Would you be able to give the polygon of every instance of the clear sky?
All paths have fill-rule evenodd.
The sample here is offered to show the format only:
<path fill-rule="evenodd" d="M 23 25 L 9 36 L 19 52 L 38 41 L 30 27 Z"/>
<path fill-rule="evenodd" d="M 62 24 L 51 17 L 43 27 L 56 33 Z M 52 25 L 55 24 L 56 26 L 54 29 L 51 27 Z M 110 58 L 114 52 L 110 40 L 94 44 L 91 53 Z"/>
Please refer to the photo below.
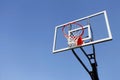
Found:
<path fill-rule="evenodd" d="M 65 0 L 0 0 L 0 80 L 90 80 L 90 78 L 88 74 L 74 57 L 71 51 L 65 52 L 66 53 L 63 52 L 59 54 L 52 54 L 52 49 L 54 30 L 55 26 L 76 19 L 104 10 L 107 10 L 110 24 L 113 36 L 113 40 L 96 46 L 96 50 L 98 66 L 98 71 L 100 80 L 119 80 L 120 78 L 120 43 L 119 45 L 120 39 L 120 27 L 119 29 L 120 21 L 120 1 L 118 0 Z"/>

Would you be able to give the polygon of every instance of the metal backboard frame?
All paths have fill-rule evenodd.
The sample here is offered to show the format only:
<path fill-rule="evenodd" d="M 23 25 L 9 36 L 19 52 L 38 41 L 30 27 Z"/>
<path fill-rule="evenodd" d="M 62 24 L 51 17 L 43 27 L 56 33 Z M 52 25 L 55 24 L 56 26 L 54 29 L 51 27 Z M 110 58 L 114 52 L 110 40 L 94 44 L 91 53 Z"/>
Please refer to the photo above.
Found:
<path fill-rule="evenodd" d="M 96 44 L 108 41 L 112 40 L 112 36 L 109 23 L 107 14 L 105 10 L 91 15 L 89 16 L 84 17 L 70 22 L 60 25 L 55 27 L 54 39 L 53 44 L 53 48 L 52 52 L 55 53 L 56 53 L 69 50 L 76 48 L 90 45 L 95 44 Z M 104 15 L 105 22 L 108 36 L 105 38 L 93 41 L 89 42 L 79 46 L 69 47 L 64 48 L 56 49 L 56 44 L 57 36 L 60 36 L 58 35 L 57 34 L 57 30 L 65 25 L 69 24 L 70 23 L 81 21 L 87 19 L 97 16 L 102 15 L 100 14 Z"/>

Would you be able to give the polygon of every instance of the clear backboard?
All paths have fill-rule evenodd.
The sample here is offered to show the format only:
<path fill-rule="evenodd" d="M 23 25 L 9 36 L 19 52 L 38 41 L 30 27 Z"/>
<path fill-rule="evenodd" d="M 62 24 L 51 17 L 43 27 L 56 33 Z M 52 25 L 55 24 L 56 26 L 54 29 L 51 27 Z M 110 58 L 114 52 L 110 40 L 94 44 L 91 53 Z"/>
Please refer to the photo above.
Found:
<path fill-rule="evenodd" d="M 78 19 L 61 25 L 56 26 L 55 29 L 54 37 L 53 46 L 53 53 L 61 52 L 64 51 L 80 47 L 88 46 L 94 44 L 100 43 L 112 40 L 112 36 L 109 23 L 106 11 L 102 11 L 97 13 Z"/>

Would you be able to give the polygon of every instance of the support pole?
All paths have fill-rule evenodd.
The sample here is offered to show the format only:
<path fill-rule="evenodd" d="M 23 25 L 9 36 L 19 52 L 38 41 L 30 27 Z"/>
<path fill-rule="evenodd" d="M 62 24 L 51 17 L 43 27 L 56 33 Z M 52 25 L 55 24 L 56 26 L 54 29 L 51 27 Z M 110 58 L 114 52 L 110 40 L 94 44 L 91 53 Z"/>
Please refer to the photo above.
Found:
<path fill-rule="evenodd" d="M 98 75 L 97 69 L 97 65 L 95 53 L 95 49 L 94 45 L 92 45 L 93 51 L 93 53 L 91 54 L 87 54 L 83 48 L 82 47 L 80 48 L 84 54 L 87 58 L 92 68 L 92 71 L 90 71 L 82 61 L 79 56 L 78 56 L 74 50 L 73 48 L 72 51 L 74 55 L 84 68 L 90 76 L 92 80 L 99 80 Z"/>
<path fill-rule="evenodd" d="M 95 63 L 92 63 L 92 71 L 90 72 L 91 74 L 90 73 L 92 80 L 99 80 L 98 76 L 97 67 Z"/>

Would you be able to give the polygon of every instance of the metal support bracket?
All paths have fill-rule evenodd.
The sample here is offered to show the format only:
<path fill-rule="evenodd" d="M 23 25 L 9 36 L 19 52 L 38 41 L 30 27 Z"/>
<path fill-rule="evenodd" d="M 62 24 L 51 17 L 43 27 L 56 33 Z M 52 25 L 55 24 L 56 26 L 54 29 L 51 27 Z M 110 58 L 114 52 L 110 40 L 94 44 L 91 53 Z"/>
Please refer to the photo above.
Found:
<path fill-rule="evenodd" d="M 87 54 L 83 48 L 81 46 L 80 48 L 84 54 L 87 58 L 92 68 L 92 71 L 89 70 L 80 58 L 76 53 L 73 48 L 72 51 L 74 55 L 84 68 L 88 73 L 90 76 L 92 80 L 99 80 L 98 75 L 97 69 L 97 65 L 95 53 L 95 49 L 94 45 L 92 45 L 93 51 L 93 53 L 91 54 Z"/>

